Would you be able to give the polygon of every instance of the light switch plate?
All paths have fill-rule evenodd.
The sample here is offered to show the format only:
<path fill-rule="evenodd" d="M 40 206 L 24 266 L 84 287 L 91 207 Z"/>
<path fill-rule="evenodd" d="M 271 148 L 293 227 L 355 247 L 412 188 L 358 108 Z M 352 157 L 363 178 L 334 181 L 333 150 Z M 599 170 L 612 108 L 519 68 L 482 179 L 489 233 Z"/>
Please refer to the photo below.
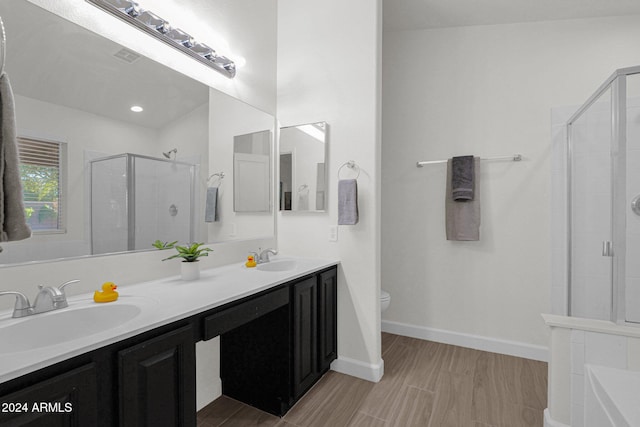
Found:
<path fill-rule="evenodd" d="M 330 225 L 329 228 L 328 240 L 331 242 L 337 242 L 338 240 L 338 226 L 336 225 Z"/>

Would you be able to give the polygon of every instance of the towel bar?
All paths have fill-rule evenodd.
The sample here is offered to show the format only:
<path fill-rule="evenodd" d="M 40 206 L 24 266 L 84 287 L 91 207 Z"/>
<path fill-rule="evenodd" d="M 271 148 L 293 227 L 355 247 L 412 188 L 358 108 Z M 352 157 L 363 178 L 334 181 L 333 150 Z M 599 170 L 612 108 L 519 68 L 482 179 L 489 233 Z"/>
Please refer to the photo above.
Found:
<path fill-rule="evenodd" d="M 486 161 L 496 161 L 500 160 L 519 161 L 523 160 L 521 154 L 516 154 L 512 156 L 497 157 L 487 158 L 481 158 L 481 160 Z M 445 163 L 449 160 L 436 160 L 434 161 L 418 161 L 416 164 L 417 167 L 423 167 L 424 165 L 433 164 Z"/>

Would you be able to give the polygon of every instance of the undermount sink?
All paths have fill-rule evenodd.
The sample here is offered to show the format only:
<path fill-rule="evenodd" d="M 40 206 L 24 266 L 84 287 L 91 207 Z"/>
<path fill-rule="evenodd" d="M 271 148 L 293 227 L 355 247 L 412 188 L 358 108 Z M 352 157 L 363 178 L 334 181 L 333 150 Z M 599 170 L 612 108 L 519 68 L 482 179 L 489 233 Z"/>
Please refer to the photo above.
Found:
<path fill-rule="evenodd" d="M 260 264 L 256 267 L 258 270 L 265 271 L 276 272 L 289 271 L 295 269 L 297 265 L 297 261 L 293 259 L 287 259 L 283 260 L 276 260 Z"/>
<path fill-rule="evenodd" d="M 2 347 L 0 354 L 14 353 L 42 348 L 99 333 L 119 326 L 137 317 L 143 311 L 138 304 L 116 302 L 102 305 L 91 303 L 68 308 L 30 316 L 5 324 L 0 323 L 0 340 Z"/>

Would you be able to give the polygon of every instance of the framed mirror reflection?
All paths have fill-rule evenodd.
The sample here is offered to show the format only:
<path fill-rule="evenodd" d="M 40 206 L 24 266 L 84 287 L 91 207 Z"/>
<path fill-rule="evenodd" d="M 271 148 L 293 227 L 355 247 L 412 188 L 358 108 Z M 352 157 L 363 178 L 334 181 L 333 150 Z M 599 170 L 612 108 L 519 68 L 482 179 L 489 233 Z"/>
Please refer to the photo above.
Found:
<path fill-rule="evenodd" d="M 279 151 L 279 211 L 308 212 L 325 212 L 327 208 L 327 166 L 328 124 L 324 122 L 312 123 L 280 128 Z"/>

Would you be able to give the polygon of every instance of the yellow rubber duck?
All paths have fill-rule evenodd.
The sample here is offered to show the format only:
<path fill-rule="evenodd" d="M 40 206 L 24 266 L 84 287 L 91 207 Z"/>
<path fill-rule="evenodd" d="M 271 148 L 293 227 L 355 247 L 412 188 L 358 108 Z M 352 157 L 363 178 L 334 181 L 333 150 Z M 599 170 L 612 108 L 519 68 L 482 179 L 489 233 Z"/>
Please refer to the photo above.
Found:
<path fill-rule="evenodd" d="M 112 302 L 118 299 L 119 294 L 115 291 L 118 287 L 112 282 L 105 282 L 102 286 L 102 291 L 94 291 L 94 301 L 98 303 Z"/>
<path fill-rule="evenodd" d="M 255 260 L 254 256 L 249 255 L 245 264 L 246 267 L 249 268 L 256 267 L 257 264 Z"/>

